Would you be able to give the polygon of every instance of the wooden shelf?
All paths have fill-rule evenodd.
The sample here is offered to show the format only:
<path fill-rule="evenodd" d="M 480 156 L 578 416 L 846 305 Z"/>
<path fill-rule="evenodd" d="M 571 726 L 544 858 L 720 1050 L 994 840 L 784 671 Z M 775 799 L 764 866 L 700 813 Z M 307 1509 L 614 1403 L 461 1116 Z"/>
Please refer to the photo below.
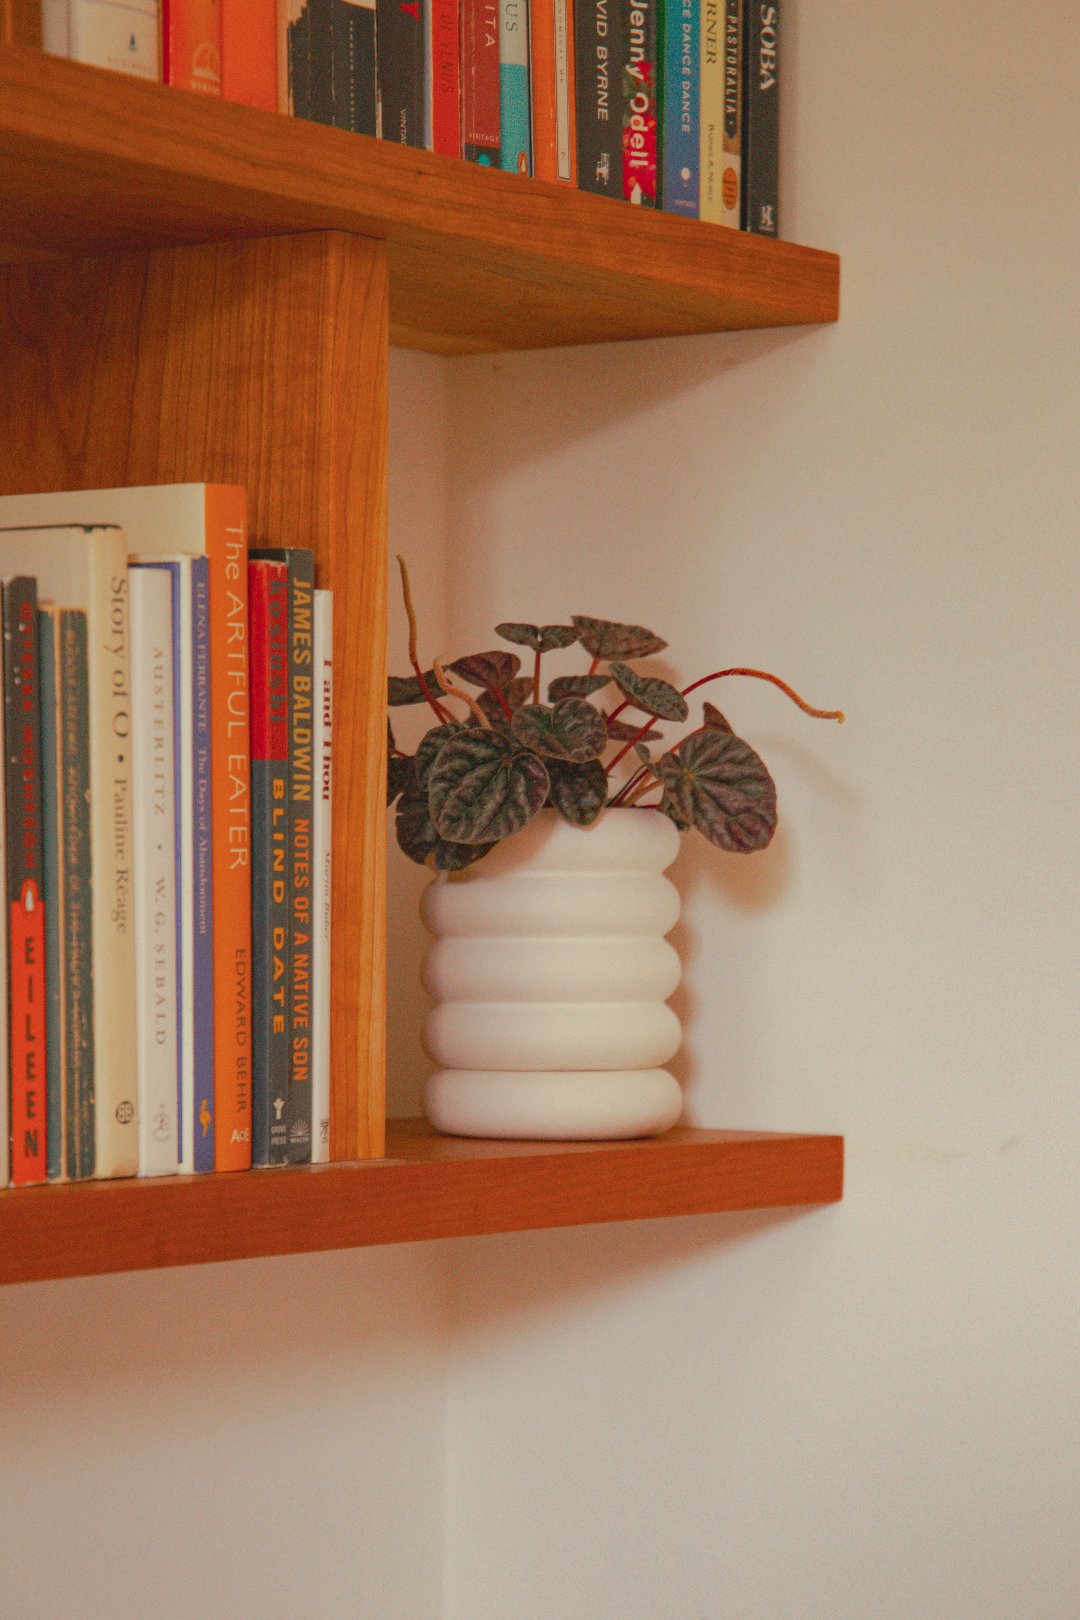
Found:
<path fill-rule="evenodd" d="M 386 1160 L 215 1176 L 56 1185 L 0 1193 L 0 1284 L 343 1248 L 676 1215 L 830 1203 L 842 1197 L 843 1138 L 837 1137 L 677 1129 L 659 1140 L 600 1144 L 547 1144 L 459 1140 L 437 1137 L 418 1121 L 390 1123 Z"/>
<path fill-rule="evenodd" d="M 336 229 L 386 241 L 389 256 L 391 341 L 402 345 L 452 354 L 833 321 L 838 315 L 839 264 L 835 255 L 649 210 L 324 127 L 140 81 L 14 46 L 0 48 L 0 258 L 99 252 Z"/>

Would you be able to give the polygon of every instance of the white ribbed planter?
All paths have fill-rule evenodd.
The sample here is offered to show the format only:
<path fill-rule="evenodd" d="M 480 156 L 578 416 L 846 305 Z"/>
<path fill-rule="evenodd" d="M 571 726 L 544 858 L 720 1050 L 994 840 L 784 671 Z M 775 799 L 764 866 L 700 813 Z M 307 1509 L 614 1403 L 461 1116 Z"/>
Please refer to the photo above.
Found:
<path fill-rule="evenodd" d="M 682 1030 L 666 1001 L 680 981 L 680 959 L 664 937 L 679 915 L 679 893 L 662 874 L 678 853 L 678 833 L 664 815 L 622 809 L 605 811 L 591 829 L 574 829 L 552 811 L 542 811 L 523 832 L 505 842 L 472 869 L 436 876 L 421 899 L 421 918 L 436 937 L 426 956 L 422 980 L 437 1004 L 426 1020 L 423 1039 L 426 1053 L 443 1068 L 426 1083 L 425 1109 L 431 1123 L 448 1134 L 539 1139 L 611 1139 L 659 1134 L 675 1122 L 682 1108 L 679 1086 L 663 1067 L 678 1050 Z"/>

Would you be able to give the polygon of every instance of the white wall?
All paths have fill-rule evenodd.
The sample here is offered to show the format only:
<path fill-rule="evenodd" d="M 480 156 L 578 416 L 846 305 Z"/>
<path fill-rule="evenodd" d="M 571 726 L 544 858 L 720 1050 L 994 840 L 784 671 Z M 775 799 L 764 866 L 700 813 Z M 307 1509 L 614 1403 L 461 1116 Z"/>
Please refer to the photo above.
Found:
<path fill-rule="evenodd" d="M 458 1248 L 449 1415 L 447 1616 L 455 1620 L 1073 1620 L 1078 1612 L 1077 1201 L 1077 521 L 1080 469 L 1076 452 L 1080 12 L 1059 2 L 1034 18 L 1015 3 L 842 6 L 822 0 L 789 16 L 786 234 L 843 252 L 843 317 L 836 329 L 723 337 L 465 362 L 452 368 L 452 618 L 463 643 L 486 644 L 498 618 L 542 620 L 575 611 L 644 620 L 670 639 L 686 676 L 744 660 L 778 670 L 815 702 L 848 709 L 844 729 L 806 720 L 771 689 L 730 682 L 715 700 L 774 767 L 784 825 L 769 853 L 744 862 L 689 843 L 682 858 L 685 1044 L 680 1063 L 690 1119 L 708 1125 L 844 1130 L 850 1146 L 846 1203 L 802 1216 L 721 1218 L 479 1241 Z"/>
<path fill-rule="evenodd" d="M 0 1617 L 4 1620 L 363 1620 L 437 1620 L 443 1606 L 444 1402 L 447 1302 L 445 1254 L 432 1244 L 24 1286 L 0 1290 Z M 396 536 L 442 540 L 440 465 L 443 452 L 445 368 L 440 362 L 395 354 L 391 371 L 391 507 Z M 408 1046 L 401 1033 L 394 1044 L 398 1070 L 409 1064 Z"/>

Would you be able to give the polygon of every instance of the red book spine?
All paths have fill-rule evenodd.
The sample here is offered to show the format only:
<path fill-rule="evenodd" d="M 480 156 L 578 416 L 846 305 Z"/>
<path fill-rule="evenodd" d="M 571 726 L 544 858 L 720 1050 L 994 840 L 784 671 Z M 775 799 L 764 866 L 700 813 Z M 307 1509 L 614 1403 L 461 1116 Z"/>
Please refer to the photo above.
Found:
<path fill-rule="evenodd" d="M 278 109 L 277 9 L 275 0 L 227 0 L 222 6 L 221 93 L 224 99 L 273 111 Z"/>
<path fill-rule="evenodd" d="M 162 57 L 163 81 L 167 84 L 214 96 L 222 94 L 222 19 L 221 0 L 163 0 L 162 21 Z"/>
<path fill-rule="evenodd" d="M 41 781 L 40 708 L 37 592 L 35 579 L 19 577 L 6 581 L 3 591 L 6 835 L 9 954 L 9 1060 L 11 1111 L 11 1178 L 16 1187 L 46 1180 L 46 1020 Z"/>
<path fill-rule="evenodd" d="M 487 166 L 500 167 L 501 145 L 498 0 L 461 0 L 461 116 L 462 140 L 465 159 Z"/>
<path fill-rule="evenodd" d="M 432 139 L 434 152 L 460 158 L 462 154 L 461 123 L 461 44 L 459 0 L 431 0 Z"/>

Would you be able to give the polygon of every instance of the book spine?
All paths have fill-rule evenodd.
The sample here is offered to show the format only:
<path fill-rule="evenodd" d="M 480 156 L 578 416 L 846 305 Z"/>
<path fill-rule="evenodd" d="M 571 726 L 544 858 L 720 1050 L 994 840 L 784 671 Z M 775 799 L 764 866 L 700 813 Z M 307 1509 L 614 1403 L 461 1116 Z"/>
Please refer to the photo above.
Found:
<path fill-rule="evenodd" d="M 195 1084 L 194 1169 L 197 1174 L 215 1169 L 215 1022 L 213 843 L 213 787 L 211 765 L 210 581 L 208 559 L 194 557 L 191 570 L 192 710 L 193 947 L 191 996 L 194 1010 L 193 1049 Z"/>
<path fill-rule="evenodd" d="M 310 118 L 311 94 L 311 19 L 309 7 L 305 2 L 294 15 L 292 5 L 286 0 L 288 20 L 282 28 L 284 65 L 279 67 L 279 93 L 286 96 L 286 108 L 295 117 Z"/>
<path fill-rule="evenodd" d="M 10 1100 L 9 1034 L 7 922 L 0 929 L 0 1054 L 4 1067 L 0 1080 L 0 1187 L 6 1187 L 11 1181 L 11 1129 Z M 0 874 L 6 873 L 6 794 L 0 790 Z M 0 759 L 6 759 L 6 734 L 4 704 L 0 700 Z"/>
<path fill-rule="evenodd" d="M 624 65 L 623 149 L 623 194 L 626 199 L 641 206 L 656 207 L 658 185 L 657 26 L 657 0 L 623 0 L 626 22 Z"/>
<path fill-rule="evenodd" d="M 248 556 L 245 490 L 229 486 L 207 486 L 206 539 L 210 581 L 211 696 L 213 836 L 213 970 L 216 1169 L 241 1170 L 251 1166 L 251 900 L 250 757 L 247 630 L 248 620 Z"/>
<path fill-rule="evenodd" d="M 91 852 L 90 721 L 87 616 L 81 608 L 60 610 L 60 730 L 62 809 L 64 1015 L 65 1167 L 69 1179 L 85 1179 L 95 1173 L 95 1128 L 93 958 L 93 912 Z"/>
<path fill-rule="evenodd" d="M 74 60 L 157 81 L 161 76 L 161 54 L 159 42 L 161 16 L 158 0 L 70 0 L 68 23 L 68 54 Z"/>
<path fill-rule="evenodd" d="M 312 553 L 297 550 L 290 555 L 290 687 L 289 786 L 290 808 L 290 967 L 291 1035 L 288 1115 L 288 1162 L 310 1162 L 312 1130 L 311 1043 L 312 852 L 314 691 L 313 666 L 313 609 L 314 581 Z"/>
<path fill-rule="evenodd" d="M 376 0 L 377 74 L 379 101 L 379 133 L 383 138 L 411 147 L 422 147 L 424 135 L 423 80 L 423 22 L 419 0 Z"/>
<path fill-rule="evenodd" d="M 499 53 L 499 0 L 462 0 L 461 10 L 462 126 L 463 153 L 467 161 L 498 168 L 501 160 L 501 127 Z"/>
<path fill-rule="evenodd" d="M 333 595 L 327 590 L 314 591 L 314 727 L 312 869 L 312 1002 L 311 1057 L 312 1085 L 312 1162 L 328 1162 L 330 1146 L 330 1013 L 331 937 L 333 702 Z"/>
<path fill-rule="evenodd" d="M 432 95 L 432 142 L 434 151 L 452 157 L 462 157 L 461 124 L 461 29 L 459 0 L 432 0 L 431 11 Z"/>
<path fill-rule="evenodd" d="M 69 0 L 41 0 L 41 32 L 42 48 L 46 53 L 69 58 L 71 45 L 70 10 Z"/>
<path fill-rule="evenodd" d="M 673 0 L 667 16 L 664 44 L 664 61 L 662 206 L 666 210 L 697 218 L 699 207 L 700 148 L 700 0 Z"/>
<path fill-rule="evenodd" d="M 612 197 L 622 197 L 623 51 L 623 9 L 609 0 L 580 0 L 575 11 L 576 120 L 578 155 L 578 186 L 585 191 Z"/>
<path fill-rule="evenodd" d="M 758 234 L 773 236 L 779 235 L 779 120 L 780 0 L 753 0 L 745 12 L 745 32 L 743 118 L 742 228 Z"/>
<path fill-rule="evenodd" d="M 528 0 L 499 0 L 500 146 L 500 163 L 504 170 L 528 175 L 531 171 L 531 147 L 528 36 Z"/>
<path fill-rule="evenodd" d="M 743 41 L 744 11 L 743 0 L 725 0 L 723 66 L 723 166 L 721 180 L 722 223 L 736 229 L 740 229 L 742 212 L 741 190 Z"/>
<path fill-rule="evenodd" d="M 273 111 L 278 106 L 277 74 L 276 8 L 272 0 L 228 0 L 222 6 L 222 98 L 234 102 Z"/>
<path fill-rule="evenodd" d="M 162 32 L 164 83 L 211 96 L 221 96 L 222 89 L 222 0 L 163 0 Z"/>
<path fill-rule="evenodd" d="M 131 614 L 133 833 L 134 837 L 134 915 L 136 958 L 136 1030 L 138 1061 L 139 1167 L 142 1175 L 175 1174 L 178 1167 L 177 1124 L 178 1065 L 177 1060 L 175 806 L 172 668 L 172 582 L 165 571 L 133 566 L 129 571 Z"/>
<path fill-rule="evenodd" d="M 61 839 L 61 772 L 59 750 L 59 688 L 58 609 L 46 606 L 38 611 L 38 633 L 40 668 L 41 785 L 43 884 L 45 927 L 46 1063 L 46 1171 L 49 1181 L 63 1178 L 65 1159 L 63 1089 L 63 1003 L 62 922 L 64 905 L 60 851 Z"/>
<path fill-rule="evenodd" d="M 575 66 L 574 61 L 572 0 L 554 0 L 555 123 L 556 161 L 556 180 L 573 185 L 577 183 Z"/>
<path fill-rule="evenodd" d="M 558 180 L 557 156 L 554 0 L 529 0 L 529 50 L 533 173 L 536 178 L 551 182 Z"/>
<path fill-rule="evenodd" d="M 722 221 L 721 181 L 723 154 L 723 108 L 724 96 L 722 39 L 724 0 L 701 0 L 701 25 L 699 98 L 700 120 L 699 210 L 699 218 L 718 223 Z"/>
<path fill-rule="evenodd" d="M 373 136 L 377 135 L 376 58 L 376 20 L 374 0 L 334 0 L 337 7 L 334 29 L 334 101 L 335 123 L 354 132 Z"/>
<path fill-rule="evenodd" d="M 310 120 L 326 125 L 333 125 L 335 118 L 333 68 L 334 58 L 334 44 L 335 0 L 306 0 L 310 18 L 310 101 L 307 116 Z"/>
<path fill-rule="evenodd" d="M 27 1185 L 45 1180 L 47 1122 L 46 1067 L 45 930 L 43 892 L 40 711 L 40 679 L 36 580 L 18 575 L 3 586 L 5 753 L 9 986 L 9 1064 L 13 1185 Z"/>
<path fill-rule="evenodd" d="M 289 586 L 287 565 L 255 560 L 249 566 L 251 661 L 252 881 L 253 1129 L 253 1162 L 259 1166 L 288 1163 L 288 1100 L 291 1028 L 289 984 L 288 768 L 289 742 Z"/>

